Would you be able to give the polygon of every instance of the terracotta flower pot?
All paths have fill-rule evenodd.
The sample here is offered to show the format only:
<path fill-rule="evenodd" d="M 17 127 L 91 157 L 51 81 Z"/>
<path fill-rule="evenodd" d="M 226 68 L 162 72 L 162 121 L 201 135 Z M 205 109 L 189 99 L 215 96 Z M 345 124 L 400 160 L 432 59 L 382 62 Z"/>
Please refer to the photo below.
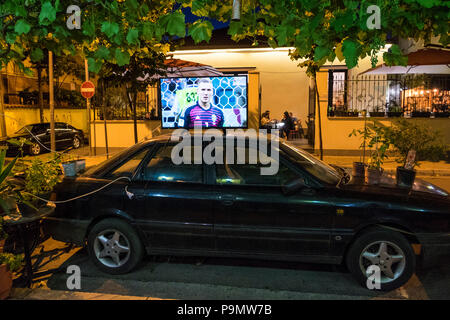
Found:
<path fill-rule="evenodd" d="M 7 268 L 6 264 L 2 264 L 1 266 L 0 264 L 0 300 L 4 300 L 5 299 L 9 296 L 12 286 L 12 276 L 11 272 Z"/>

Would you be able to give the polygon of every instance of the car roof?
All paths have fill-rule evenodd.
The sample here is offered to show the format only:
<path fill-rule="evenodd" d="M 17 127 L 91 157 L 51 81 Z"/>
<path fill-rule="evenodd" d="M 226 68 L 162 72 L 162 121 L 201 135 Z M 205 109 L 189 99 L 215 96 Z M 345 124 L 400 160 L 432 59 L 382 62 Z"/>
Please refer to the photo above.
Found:
<path fill-rule="evenodd" d="M 268 140 L 272 140 L 272 136 L 277 137 L 276 135 L 267 134 L 254 135 L 250 135 L 245 132 L 239 131 L 235 132 L 231 134 L 227 133 L 226 135 L 222 135 L 222 138 L 229 137 L 242 137 L 247 139 L 252 138 L 259 138 L 263 137 Z M 152 138 L 146 141 L 153 142 L 164 142 L 171 141 L 173 135 L 169 134 L 165 134 L 163 135 L 157 136 Z M 196 138 L 194 137 L 206 135 L 205 133 L 201 134 L 202 133 L 195 133 L 189 132 L 191 138 Z M 180 136 L 179 134 L 180 138 L 181 140 L 181 134 Z M 174 142 L 177 140 L 173 140 Z"/>

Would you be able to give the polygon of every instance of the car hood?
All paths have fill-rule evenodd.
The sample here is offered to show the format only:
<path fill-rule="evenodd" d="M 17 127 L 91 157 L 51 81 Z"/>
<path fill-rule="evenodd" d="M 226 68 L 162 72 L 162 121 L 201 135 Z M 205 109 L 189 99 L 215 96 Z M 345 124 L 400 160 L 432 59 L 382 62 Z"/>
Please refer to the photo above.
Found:
<path fill-rule="evenodd" d="M 422 179 L 418 178 L 415 179 L 413 186 L 411 190 L 406 188 L 397 186 L 396 180 L 395 176 L 387 174 L 383 174 L 379 185 L 370 185 L 359 179 L 352 178 L 348 184 L 343 187 L 353 189 L 357 188 L 364 192 L 370 192 L 379 193 L 380 189 L 382 189 L 387 193 L 398 193 L 403 194 L 408 193 L 411 191 L 414 193 L 420 193 L 423 197 L 428 193 L 431 197 L 436 196 L 440 197 L 449 198 L 449 192 L 437 186 Z"/>

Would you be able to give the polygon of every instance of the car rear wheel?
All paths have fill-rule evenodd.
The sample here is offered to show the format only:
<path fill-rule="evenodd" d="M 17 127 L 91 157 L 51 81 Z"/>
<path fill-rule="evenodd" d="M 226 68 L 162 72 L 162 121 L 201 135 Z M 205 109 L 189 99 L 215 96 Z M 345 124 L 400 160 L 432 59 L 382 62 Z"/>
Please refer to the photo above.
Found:
<path fill-rule="evenodd" d="M 29 150 L 31 155 L 39 155 L 41 152 L 41 147 L 39 143 L 35 142 L 33 142 L 30 146 L 30 150 Z"/>
<path fill-rule="evenodd" d="M 362 286 L 372 289 L 387 291 L 393 290 L 400 287 L 408 281 L 414 273 L 416 260 L 414 252 L 408 240 L 400 233 L 385 230 L 381 229 L 374 229 L 363 234 L 354 241 L 349 250 L 346 257 L 346 263 L 349 270 Z"/>
<path fill-rule="evenodd" d="M 77 136 L 76 135 L 73 139 L 72 145 L 74 149 L 76 149 L 80 148 L 81 144 L 81 139 Z"/>
<path fill-rule="evenodd" d="M 88 246 L 89 254 L 96 266 L 101 270 L 107 273 L 114 274 L 123 274 L 128 272 L 135 268 L 142 259 L 144 250 L 140 239 L 135 230 L 125 221 L 118 219 L 107 219 L 101 221 L 94 226 L 90 232 L 88 238 Z"/>

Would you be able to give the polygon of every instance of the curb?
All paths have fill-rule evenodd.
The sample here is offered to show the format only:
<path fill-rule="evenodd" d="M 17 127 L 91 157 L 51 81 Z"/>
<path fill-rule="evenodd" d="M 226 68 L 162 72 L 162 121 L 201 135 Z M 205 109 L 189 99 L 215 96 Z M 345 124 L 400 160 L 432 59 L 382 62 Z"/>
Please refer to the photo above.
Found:
<path fill-rule="evenodd" d="M 144 297 L 98 293 L 75 291 L 69 291 L 55 290 L 35 288 L 36 289 L 20 288 L 13 288 L 9 297 L 8 300 L 165 300 L 160 298 L 150 297 Z"/>

